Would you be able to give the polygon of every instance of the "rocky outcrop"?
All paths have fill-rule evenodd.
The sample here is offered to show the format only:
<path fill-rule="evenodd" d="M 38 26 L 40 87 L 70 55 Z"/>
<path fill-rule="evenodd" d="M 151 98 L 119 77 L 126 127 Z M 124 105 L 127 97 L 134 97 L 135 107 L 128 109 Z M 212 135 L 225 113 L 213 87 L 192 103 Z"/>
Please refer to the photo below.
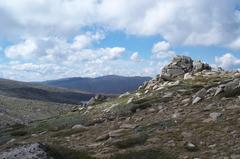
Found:
<path fill-rule="evenodd" d="M 182 76 L 186 73 L 195 72 L 193 73 L 199 72 L 205 70 L 211 70 L 211 67 L 207 64 L 203 63 L 200 61 L 193 61 L 190 57 L 184 56 L 177 56 L 173 58 L 172 62 L 168 65 L 166 66 L 162 69 L 161 78 L 168 81 L 174 78 L 182 75 Z"/>
<path fill-rule="evenodd" d="M 171 63 L 165 66 L 162 70 L 161 74 L 156 76 L 157 77 L 143 84 L 143 85 L 139 87 L 139 91 L 140 90 L 144 89 L 146 91 L 143 93 L 147 94 L 152 91 L 149 90 L 161 90 L 167 86 L 173 86 L 181 84 L 181 80 L 192 80 L 197 76 L 202 73 L 207 76 L 211 76 L 211 75 L 219 73 L 219 71 L 215 71 L 213 72 L 211 67 L 207 64 L 200 61 L 195 61 L 190 58 L 191 57 L 183 56 L 177 56 L 175 57 L 174 57 Z"/>

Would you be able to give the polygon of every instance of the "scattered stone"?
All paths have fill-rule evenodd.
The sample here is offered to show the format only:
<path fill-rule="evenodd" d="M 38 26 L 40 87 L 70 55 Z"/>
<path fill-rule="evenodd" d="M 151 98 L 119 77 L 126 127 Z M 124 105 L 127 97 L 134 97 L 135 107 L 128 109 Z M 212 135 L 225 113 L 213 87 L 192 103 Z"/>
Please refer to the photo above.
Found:
<path fill-rule="evenodd" d="M 129 98 L 129 101 L 128 99 L 127 104 L 129 104 L 133 102 L 133 98 Z"/>
<path fill-rule="evenodd" d="M 197 92 L 194 96 L 195 97 L 199 97 L 203 99 L 206 95 L 207 94 L 207 90 L 204 88 L 203 88 Z"/>
<path fill-rule="evenodd" d="M 155 85 L 153 88 L 153 90 L 157 90 L 158 89 L 158 85 Z"/>
<path fill-rule="evenodd" d="M 184 80 L 187 80 L 195 78 L 190 74 L 190 73 L 186 73 L 184 76 Z"/>
<path fill-rule="evenodd" d="M 96 95 L 96 96 L 91 98 L 87 103 L 87 106 L 94 105 L 98 103 L 106 101 L 107 97 L 108 96 L 100 95 Z"/>
<path fill-rule="evenodd" d="M 210 113 L 210 115 L 209 115 L 213 121 L 217 121 L 219 118 L 220 117 L 223 115 L 221 113 L 213 112 L 214 113 Z"/>
<path fill-rule="evenodd" d="M 88 111 L 93 109 L 95 107 L 89 106 L 87 108 Z"/>
<path fill-rule="evenodd" d="M 13 142 L 17 140 L 13 138 L 13 139 L 10 140 L 6 143 L 9 144 Z"/>
<path fill-rule="evenodd" d="M 135 94 L 138 98 L 139 97 L 141 96 L 141 92 L 140 94 L 139 92 Z"/>
<path fill-rule="evenodd" d="M 234 77 L 239 78 L 240 78 L 240 72 L 236 72 L 234 75 Z"/>
<path fill-rule="evenodd" d="M 93 96 L 87 103 L 88 106 L 91 105 L 95 104 L 95 98 Z"/>
<path fill-rule="evenodd" d="M 190 142 L 186 142 L 188 143 L 185 143 L 185 148 L 189 151 L 197 151 L 197 149 L 198 151 L 197 146 Z"/>
<path fill-rule="evenodd" d="M 88 127 L 86 127 L 80 124 L 76 124 L 78 125 L 74 125 L 72 128 L 72 129 L 76 129 L 80 131 L 84 131 L 88 130 Z"/>
<path fill-rule="evenodd" d="M 116 130 L 110 131 L 109 133 L 109 137 L 115 138 L 118 137 L 122 136 L 129 132 L 128 129 L 118 129 Z"/>
<path fill-rule="evenodd" d="M 96 140 L 97 142 L 104 141 L 108 139 L 109 139 L 109 134 L 107 133 L 108 134 L 104 134 L 96 138 Z"/>
<path fill-rule="evenodd" d="M 104 109 L 103 111 L 108 113 L 109 112 L 114 108 L 120 105 L 116 103 L 117 104 L 114 104 L 108 108 Z"/>
<path fill-rule="evenodd" d="M 175 119 L 179 117 L 181 115 L 178 113 L 174 113 L 172 116 L 173 119 Z"/>
<path fill-rule="evenodd" d="M 149 92 L 149 90 L 147 90 L 143 93 L 146 94 L 150 93 Z"/>
<path fill-rule="evenodd" d="M 123 124 L 119 127 L 122 129 L 134 129 L 139 125 L 133 124 Z"/>
<path fill-rule="evenodd" d="M 149 112 L 147 113 L 153 113 L 157 112 L 157 110 L 153 108 L 149 108 L 147 111 Z"/>
<path fill-rule="evenodd" d="M 216 144 L 212 144 L 212 145 L 207 146 L 212 149 L 216 147 Z"/>
<path fill-rule="evenodd" d="M 174 93 L 172 92 L 167 92 L 169 93 L 165 93 L 163 96 L 163 98 L 169 98 L 173 97 Z"/>
<path fill-rule="evenodd" d="M 181 101 L 182 104 L 186 104 L 190 103 L 191 99 L 189 98 L 187 98 Z"/>
<path fill-rule="evenodd" d="M 170 82 L 169 81 L 168 86 L 175 86 L 180 84 L 180 81 L 178 80 L 174 82 Z"/>
<path fill-rule="evenodd" d="M 205 119 L 201 122 L 205 123 L 209 123 L 213 121 L 211 118 L 206 118 L 208 119 Z"/>
<path fill-rule="evenodd" d="M 213 105 L 214 104 L 210 104 L 208 105 L 202 109 L 204 110 L 202 111 L 210 111 L 212 109 Z"/>
<path fill-rule="evenodd" d="M 195 97 L 192 102 L 193 105 L 197 103 L 201 100 L 203 99 L 199 97 Z"/>

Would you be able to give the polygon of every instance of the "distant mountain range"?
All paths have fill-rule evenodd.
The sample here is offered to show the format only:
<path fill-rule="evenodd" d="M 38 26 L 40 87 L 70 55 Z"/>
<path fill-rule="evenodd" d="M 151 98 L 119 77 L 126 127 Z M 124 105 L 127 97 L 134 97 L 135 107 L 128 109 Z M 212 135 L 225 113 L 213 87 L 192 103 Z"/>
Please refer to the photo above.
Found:
<path fill-rule="evenodd" d="M 137 89 L 140 85 L 147 81 L 151 79 L 151 77 L 139 77 L 141 76 L 128 77 L 113 75 L 107 75 L 109 76 L 105 76 L 94 78 L 85 78 L 77 77 L 54 80 L 42 82 L 42 84 L 47 84 L 45 85 L 52 86 L 66 88 L 71 89 L 80 90 L 84 92 L 87 92 L 95 94 L 101 93 L 106 94 L 120 94 L 128 91 L 132 91 Z"/>
<path fill-rule="evenodd" d="M 34 83 L 22 82 L 11 80 L 4 79 L 0 79 L 0 95 L 11 97 L 21 98 L 26 99 L 36 100 L 48 102 L 64 103 L 73 104 L 80 104 L 82 100 L 83 101 L 88 101 L 91 97 L 96 96 L 93 94 L 82 92 L 75 90 L 66 89 L 62 88 L 58 88 L 51 86 L 47 86 L 42 84 Z"/>

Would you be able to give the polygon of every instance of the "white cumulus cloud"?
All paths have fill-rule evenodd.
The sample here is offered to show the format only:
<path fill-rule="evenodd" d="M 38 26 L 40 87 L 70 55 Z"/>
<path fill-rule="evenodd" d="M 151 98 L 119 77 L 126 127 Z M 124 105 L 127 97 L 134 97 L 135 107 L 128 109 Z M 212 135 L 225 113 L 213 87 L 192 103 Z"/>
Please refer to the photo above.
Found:
<path fill-rule="evenodd" d="M 170 44 L 170 43 L 165 41 L 162 41 L 158 42 L 153 45 L 152 52 L 154 57 L 159 58 L 167 58 L 171 57 L 170 58 L 176 55 L 175 52 L 170 50 L 171 45 Z"/>
<path fill-rule="evenodd" d="M 28 58 L 32 57 L 34 53 L 38 48 L 37 44 L 32 40 L 30 39 L 28 39 L 18 44 L 10 46 L 11 47 L 6 48 L 5 53 L 6 57 L 13 59 L 24 58 Z"/>
<path fill-rule="evenodd" d="M 141 60 L 140 56 L 138 52 L 134 52 L 134 54 L 133 52 L 130 58 L 132 61 L 140 61 Z"/>
<path fill-rule="evenodd" d="M 215 57 L 215 59 L 216 65 L 225 69 L 239 69 L 240 67 L 240 59 L 236 57 L 232 54 L 231 53 L 227 53 L 219 57 Z"/>
<path fill-rule="evenodd" d="M 0 39 L 33 36 L 66 36 L 64 37 L 75 36 L 82 28 L 91 27 L 99 28 L 103 27 L 107 30 L 121 30 L 128 34 L 142 35 L 146 36 L 153 35 L 157 35 L 161 36 L 168 41 L 172 43 L 177 43 L 187 45 L 220 45 L 228 47 L 232 45 L 236 48 L 239 48 L 239 44 L 236 43 L 240 34 L 239 28 L 240 24 L 240 14 L 236 7 L 240 4 L 239 0 L 218 0 L 216 4 L 216 0 L 167 0 L 130 0 L 63 0 L 34 0 L 10 0 L 0 2 L 0 9 L 1 28 Z M 76 38 L 76 48 L 79 43 L 77 41 L 81 41 L 81 37 Z"/>

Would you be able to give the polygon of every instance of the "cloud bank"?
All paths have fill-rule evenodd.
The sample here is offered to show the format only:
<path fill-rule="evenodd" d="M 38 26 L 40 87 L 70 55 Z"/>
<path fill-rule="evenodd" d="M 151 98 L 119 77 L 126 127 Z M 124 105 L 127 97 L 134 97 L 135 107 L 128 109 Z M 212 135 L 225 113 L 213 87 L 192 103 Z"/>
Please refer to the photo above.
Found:
<path fill-rule="evenodd" d="M 171 49 L 171 45 L 190 46 L 216 46 L 228 48 L 235 50 L 240 50 L 240 12 L 238 8 L 240 4 L 239 0 L 195 0 L 130 0 L 34 0 L 9 0 L 0 2 L 0 16 L 1 24 L 0 41 L 8 41 L 11 43 L 1 49 L 8 62 L 0 65 L 2 71 L 0 77 L 12 78 L 22 80 L 41 80 L 59 78 L 73 76 L 97 76 L 106 74 L 137 75 L 153 75 L 158 73 L 161 68 L 169 59 L 177 54 L 176 52 Z M 141 58 L 141 52 L 137 52 L 121 46 L 103 46 L 96 45 L 106 38 L 106 34 L 113 31 L 118 31 L 123 32 L 127 35 L 133 35 L 139 37 L 158 36 L 165 40 L 154 43 L 152 49 L 148 52 L 150 59 Z M 232 68 L 231 62 L 237 67 L 239 60 L 231 54 L 225 54 L 224 56 L 215 58 L 216 64 L 228 68 Z"/>

